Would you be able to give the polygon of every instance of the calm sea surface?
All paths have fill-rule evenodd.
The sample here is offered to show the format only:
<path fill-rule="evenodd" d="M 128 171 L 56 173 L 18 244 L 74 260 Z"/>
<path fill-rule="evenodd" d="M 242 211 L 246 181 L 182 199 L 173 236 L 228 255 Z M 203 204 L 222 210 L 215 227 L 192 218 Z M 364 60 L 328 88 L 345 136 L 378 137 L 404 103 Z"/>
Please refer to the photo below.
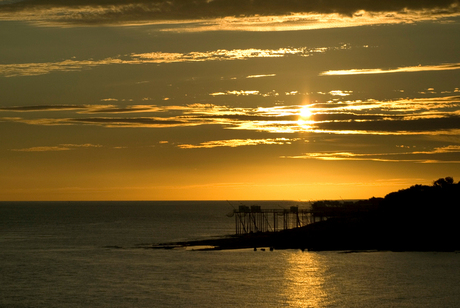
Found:
<path fill-rule="evenodd" d="M 206 238 L 234 233 L 234 220 L 225 216 L 232 209 L 227 202 L 48 202 L 21 203 L 0 202 L 0 307 L 460 307 L 460 253 L 380 252 L 351 253 L 337 252 L 303 252 L 296 250 L 261 251 L 243 250 L 218 251 L 158 250 L 141 248 L 146 244 Z M 265 207 L 290 206 L 288 202 L 259 203 Z"/>

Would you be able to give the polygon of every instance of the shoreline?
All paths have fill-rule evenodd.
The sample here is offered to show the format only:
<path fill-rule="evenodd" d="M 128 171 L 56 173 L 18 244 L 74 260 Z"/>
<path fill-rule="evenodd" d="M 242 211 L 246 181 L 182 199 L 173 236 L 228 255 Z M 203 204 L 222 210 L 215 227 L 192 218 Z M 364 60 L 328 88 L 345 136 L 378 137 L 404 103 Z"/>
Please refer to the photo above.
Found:
<path fill-rule="evenodd" d="M 370 238 L 361 233 L 361 237 L 352 237 L 350 233 L 344 232 L 345 236 L 349 240 L 343 240 L 343 237 L 332 239 L 329 232 L 322 233 L 315 224 L 304 227 L 291 229 L 277 232 L 270 232 L 239 235 L 229 235 L 217 238 L 197 240 L 160 243 L 142 248 L 151 249 L 184 249 L 194 251 L 205 251 L 228 250 L 244 249 L 265 250 L 269 251 L 274 250 L 284 250 L 291 249 L 305 251 L 340 251 L 344 253 L 388 251 L 395 252 L 459 252 L 460 248 L 450 243 L 441 243 L 434 245 L 430 242 L 424 242 L 406 243 L 406 245 L 400 241 L 395 241 L 389 244 L 388 239 L 381 239 L 374 241 L 369 241 Z M 360 230 L 365 233 L 370 230 Z"/>

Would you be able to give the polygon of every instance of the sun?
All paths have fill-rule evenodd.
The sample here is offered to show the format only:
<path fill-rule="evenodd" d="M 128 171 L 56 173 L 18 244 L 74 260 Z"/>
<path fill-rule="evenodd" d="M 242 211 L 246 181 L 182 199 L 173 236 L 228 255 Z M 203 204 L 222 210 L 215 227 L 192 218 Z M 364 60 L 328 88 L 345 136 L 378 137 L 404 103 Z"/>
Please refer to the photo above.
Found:
<path fill-rule="evenodd" d="M 309 106 L 304 105 L 300 107 L 298 120 L 297 122 L 300 129 L 300 131 L 307 131 L 311 130 L 313 122 L 311 118 L 313 114 L 313 113 L 309 107 Z"/>
<path fill-rule="evenodd" d="M 307 119 L 311 117 L 312 116 L 312 112 L 310 110 L 308 106 L 304 106 L 302 107 L 301 107 L 299 112 L 301 120 L 302 119 Z"/>

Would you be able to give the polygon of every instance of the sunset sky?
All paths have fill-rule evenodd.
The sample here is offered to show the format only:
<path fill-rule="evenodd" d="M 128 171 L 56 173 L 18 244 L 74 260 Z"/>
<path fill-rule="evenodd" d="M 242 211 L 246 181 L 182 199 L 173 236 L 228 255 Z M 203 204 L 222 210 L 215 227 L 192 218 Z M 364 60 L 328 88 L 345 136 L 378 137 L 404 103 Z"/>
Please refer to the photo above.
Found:
<path fill-rule="evenodd" d="M 383 197 L 387 193 L 416 184 L 430 184 L 438 178 L 449 176 L 460 181 L 460 3 L 452 0 L 327 1 L 260 0 L 0 0 L 0 200 L 305 200 Z"/>

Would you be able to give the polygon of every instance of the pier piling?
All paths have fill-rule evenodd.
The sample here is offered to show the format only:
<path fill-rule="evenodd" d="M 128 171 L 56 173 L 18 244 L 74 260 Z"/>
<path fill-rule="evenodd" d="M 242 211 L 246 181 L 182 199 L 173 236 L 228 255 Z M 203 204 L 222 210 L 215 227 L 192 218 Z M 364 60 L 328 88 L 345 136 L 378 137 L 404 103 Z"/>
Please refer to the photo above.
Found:
<path fill-rule="evenodd" d="M 235 229 L 237 235 L 260 232 L 275 232 L 288 229 L 302 227 L 315 221 L 315 217 L 312 211 L 307 209 L 300 209 L 296 206 L 292 206 L 288 209 L 263 209 L 259 206 L 255 205 L 251 206 L 240 205 L 239 208 L 234 210 L 233 212 L 235 219 Z"/>

